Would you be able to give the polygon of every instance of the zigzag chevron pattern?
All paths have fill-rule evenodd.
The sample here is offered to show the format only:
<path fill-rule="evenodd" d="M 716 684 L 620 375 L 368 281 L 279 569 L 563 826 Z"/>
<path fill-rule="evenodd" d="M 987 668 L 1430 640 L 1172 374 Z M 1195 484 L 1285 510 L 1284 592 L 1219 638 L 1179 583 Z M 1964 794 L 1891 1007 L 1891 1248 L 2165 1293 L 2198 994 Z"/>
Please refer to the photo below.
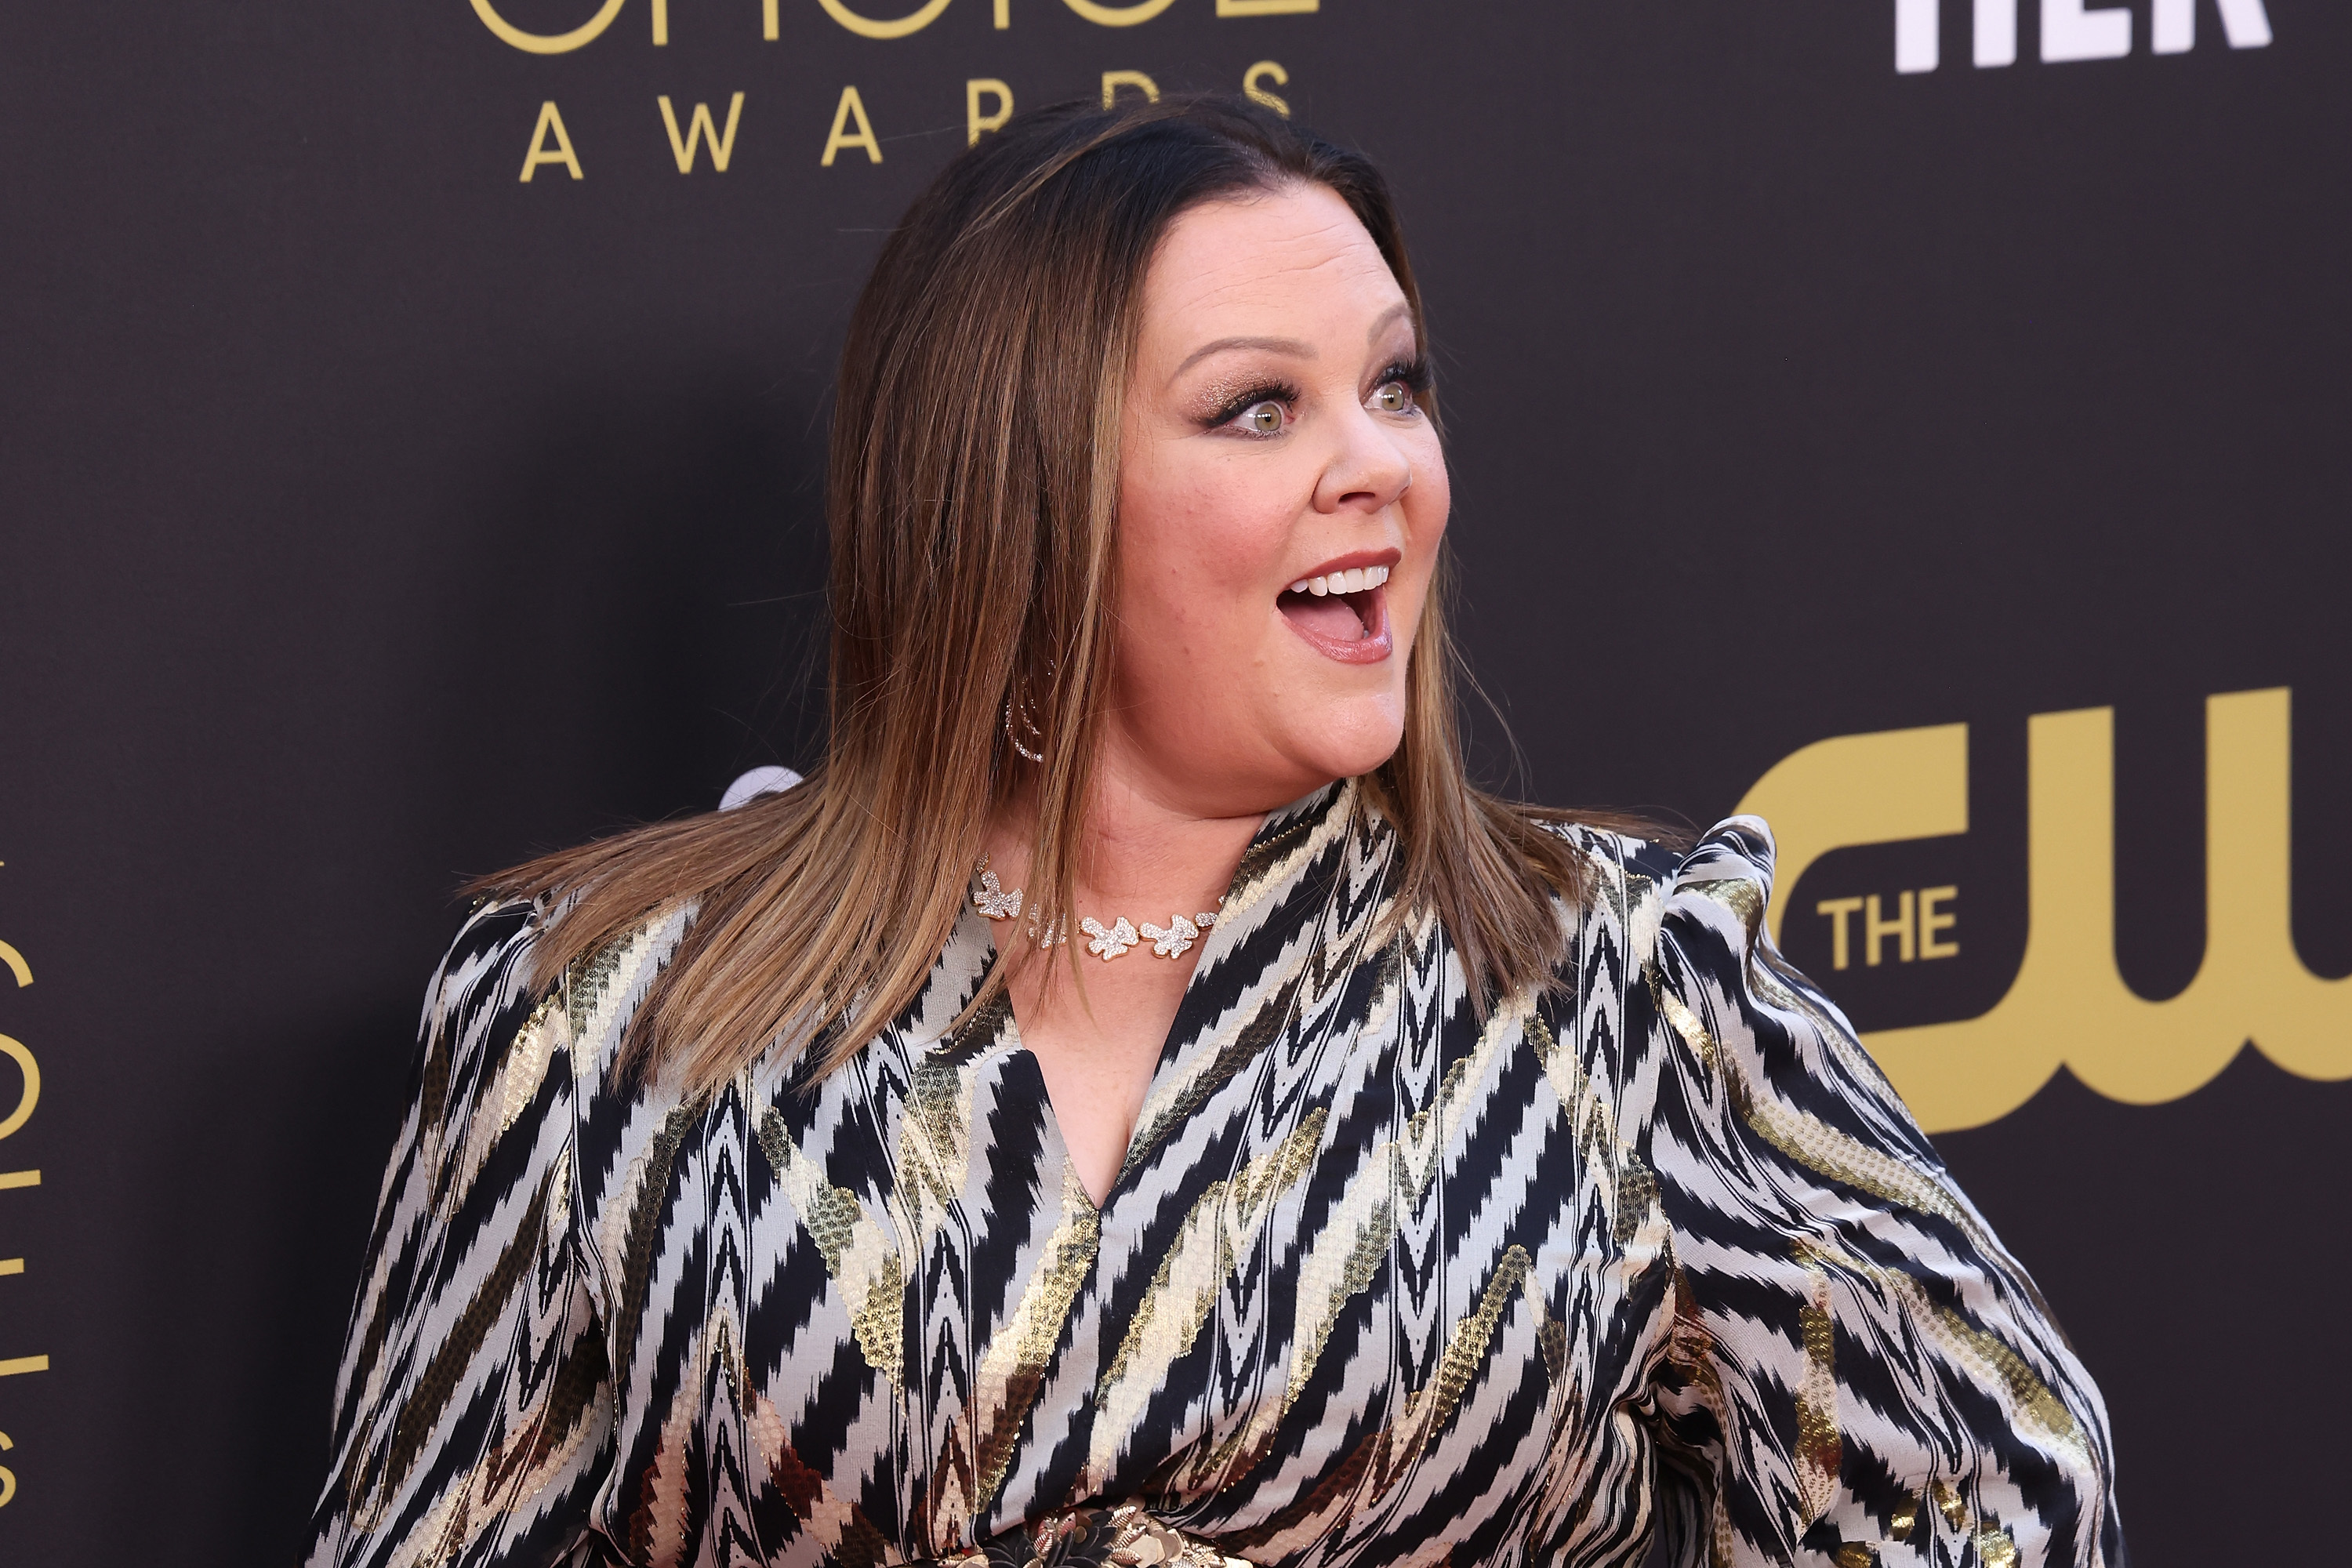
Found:
<path fill-rule="evenodd" d="M 613 1087 L 609 1068 L 633 1010 L 687 924 L 671 912 L 538 996 L 522 986 L 541 916 L 524 906 L 483 909 L 464 928 L 429 991 L 411 1109 L 389 1166 L 336 1394 L 333 1467 L 316 1515 L 312 1568 L 874 1565 L 944 1558 L 1087 1500 L 1129 1501 L 1226 1556 L 1306 1568 L 1465 1568 L 1472 1563 L 1705 1563 L 2122 1565 L 2105 1408 L 2027 1278 L 1961 1194 L 1835 1009 L 1773 953 L 1761 928 L 1772 853 L 1761 823 L 1734 818 L 1681 858 L 1621 837 L 1570 829 L 1598 873 L 1551 992 L 1473 1007 L 1444 931 L 1386 917 L 1395 837 L 1348 785 L 1271 818 L 1245 858 L 1183 1002 L 1117 1187 L 1098 1211 L 1069 1169 L 1038 1070 L 1002 1005 L 948 1033 L 994 959 L 987 922 L 968 912 L 918 1004 L 849 1066 L 812 1091 L 767 1063 L 709 1102 Z"/>

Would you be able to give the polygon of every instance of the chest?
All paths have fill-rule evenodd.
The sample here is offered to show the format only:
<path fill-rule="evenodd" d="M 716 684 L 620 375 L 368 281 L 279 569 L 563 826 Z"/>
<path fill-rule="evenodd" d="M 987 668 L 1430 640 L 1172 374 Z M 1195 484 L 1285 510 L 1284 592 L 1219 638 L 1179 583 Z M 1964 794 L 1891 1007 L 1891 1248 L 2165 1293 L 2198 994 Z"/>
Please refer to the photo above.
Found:
<path fill-rule="evenodd" d="M 1106 1203 L 1088 1196 L 1037 1059 L 1000 1016 L 919 1049 L 885 1039 L 813 1094 L 787 1089 L 708 1111 L 668 1155 L 673 1264 L 650 1268 L 633 1317 L 638 1373 L 624 1382 L 615 1514 L 635 1515 L 667 1488 L 740 1495 L 747 1519 L 774 1513 L 775 1560 L 820 1561 L 867 1539 L 886 1558 L 939 1554 L 1080 1500 L 1145 1496 L 1162 1515 L 1260 1560 L 1310 1558 L 1377 1536 L 1409 1559 L 1411 1542 L 1527 1527 L 1531 1494 L 1573 1494 L 1599 1460 L 1596 1426 L 1653 1347 L 1664 1233 L 1618 1092 L 1608 1029 L 1585 1008 L 1575 1032 L 1532 1005 L 1480 1018 L 1393 964 L 1225 1010 L 1160 1068 Z M 689 1345 L 676 1325 L 706 1325 Z"/>

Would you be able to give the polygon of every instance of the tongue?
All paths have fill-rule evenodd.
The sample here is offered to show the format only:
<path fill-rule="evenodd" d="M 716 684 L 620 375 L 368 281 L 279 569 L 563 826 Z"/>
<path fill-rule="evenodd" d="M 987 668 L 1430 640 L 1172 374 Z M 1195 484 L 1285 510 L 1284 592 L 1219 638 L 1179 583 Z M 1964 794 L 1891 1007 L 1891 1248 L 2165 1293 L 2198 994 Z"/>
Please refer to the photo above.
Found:
<path fill-rule="evenodd" d="M 1279 602 L 1282 613 L 1295 624 L 1319 636 L 1343 641 L 1360 640 L 1366 631 L 1355 607 L 1341 595 L 1314 596 L 1286 594 Z"/>

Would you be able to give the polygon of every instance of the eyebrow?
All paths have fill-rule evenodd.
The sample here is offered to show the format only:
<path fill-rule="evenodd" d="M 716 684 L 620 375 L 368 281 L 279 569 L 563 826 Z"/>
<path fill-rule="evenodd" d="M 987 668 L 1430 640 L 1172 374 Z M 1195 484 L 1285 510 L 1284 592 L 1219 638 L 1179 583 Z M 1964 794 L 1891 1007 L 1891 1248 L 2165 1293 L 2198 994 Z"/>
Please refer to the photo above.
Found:
<path fill-rule="evenodd" d="M 1177 379 L 1200 361 L 1217 353 L 1237 350 L 1255 350 L 1276 353 L 1310 360 L 1317 357 L 1312 347 L 1300 340 L 1269 337 L 1236 336 L 1214 341 L 1197 349 L 1181 363 L 1171 379 Z"/>
<path fill-rule="evenodd" d="M 1171 378 L 1172 383 L 1202 360 L 1218 353 L 1238 350 L 1270 352 L 1309 360 L 1318 357 L 1312 347 L 1300 340 L 1273 337 L 1234 336 L 1213 341 L 1194 351 L 1178 367 Z M 1411 316 L 1410 302 L 1399 301 L 1374 321 L 1367 331 L 1367 342 L 1374 342 L 1400 318 Z"/>

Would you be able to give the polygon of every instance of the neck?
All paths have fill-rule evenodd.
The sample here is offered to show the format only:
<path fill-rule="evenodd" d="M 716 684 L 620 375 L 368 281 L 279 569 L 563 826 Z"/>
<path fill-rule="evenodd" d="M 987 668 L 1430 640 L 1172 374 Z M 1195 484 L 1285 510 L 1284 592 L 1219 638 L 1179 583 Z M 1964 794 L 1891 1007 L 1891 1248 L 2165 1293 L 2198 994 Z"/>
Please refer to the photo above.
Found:
<path fill-rule="evenodd" d="M 1265 813 L 1216 815 L 1166 787 L 1114 740 L 1105 745 L 1089 797 L 1086 839 L 1076 858 L 1075 897 L 1079 912 L 1107 919 L 1124 914 L 1141 919 L 1214 910 Z M 1015 793 L 997 812 L 989 835 L 991 860 L 1003 869 L 1008 888 L 1026 876 L 1033 854 L 1034 775 L 1025 770 Z"/>

